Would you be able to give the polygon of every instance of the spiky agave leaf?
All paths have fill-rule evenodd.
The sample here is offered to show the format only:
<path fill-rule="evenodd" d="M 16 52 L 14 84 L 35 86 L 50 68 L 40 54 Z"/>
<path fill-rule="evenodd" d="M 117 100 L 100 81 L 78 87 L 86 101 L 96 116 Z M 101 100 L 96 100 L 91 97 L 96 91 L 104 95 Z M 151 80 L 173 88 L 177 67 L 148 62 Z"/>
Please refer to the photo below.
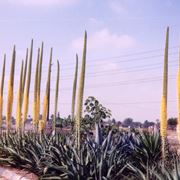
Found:
<path fill-rule="evenodd" d="M 99 122 L 96 122 L 95 125 L 95 142 L 99 145 L 103 144 L 102 143 L 103 137 L 102 139 L 102 134 L 101 129 L 99 125 Z"/>
<path fill-rule="evenodd" d="M 57 59 L 57 72 L 56 87 L 55 102 L 54 113 L 53 128 L 53 129 L 56 133 L 56 121 L 57 113 L 58 101 L 59 87 L 59 73 L 60 69 L 59 65 L 59 61 Z"/>
<path fill-rule="evenodd" d="M 4 55 L 4 59 L 2 73 L 1 81 L 0 94 L 0 130 L 2 128 L 2 124 L 3 112 L 3 98 L 4 84 L 5 70 L 6 59 L 6 55 Z"/>
<path fill-rule="evenodd" d="M 38 48 L 37 62 L 36 67 L 35 77 L 34 86 L 34 95 L 33 110 L 33 120 L 34 130 L 37 131 L 38 125 L 38 121 L 39 113 L 37 109 L 38 105 L 37 106 L 38 91 L 38 77 L 39 65 L 39 61 L 40 49 Z"/>
<path fill-rule="evenodd" d="M 80 135 L 81 125 L 82 111 L 84 90 L 85 77 L 86 61 L 86 54 L 87 38 L 87 34 L 85 30 L 84 41 L 84 45 L 83 52 L 82 63 L 80 76 L 79 85 L 77 101 L 76 119 L 76 146 L 79 151 L 80 149 Z"/>
<path fill-rule="evenodd" d="M 164 59 L 164 64 L 163 81 L 163 93 L 161 103 L 161 107 L 160 124 L 160 132 L 162 140 L 162 154 L 163 160 L 165 157 L 165 141 L 167 134 L 167 100 L 168 84 L 168 53 L 169 37 L 169 27 L 167 27 L 166 36 L 165 50 Z"/>
<path fill-rule="evenodd" d="M 23 62 L 22 60 L 21 70 L 19 83 L 19 87 L 17 97 L 17 101 L 16 116 L 16 130 L 20 133 L 22 129 L 22 119 L 21 115 L 22 109 L 22 97 L 23 81 L 23 65 L 24 67 Z"/>
<path fill-rule="evenodd" d="M 7 105 L 6 120 L 7 133 L 8 131 L 9 133 L 11 126 L 11 119 L 12 115 L 13 101 L 13 96 L 14 82 L 14 78 L 15 64 L 15 60 L 16 54 L 15 45 L 13 49 L 12 61 L 11 66 L 10 77 L 8 85 L 8 90 Z"/>
<path fill-rule="evenodd" d="M 73 123 L 75 119 L 74 119 L 75 105 L 76 101 L 75 103 L 76 97 L 76 91 L 77 83 L 78 69 L 78 56 L 76 53 L 76 62 L 75 71 L 74 78 L 73 87 L 72 100 L 71 115 L 71 116 Z"/>
<path fill-rule="evenodd" d="M 24 95 L 23 102 L 23 129 L 25 128 L 25 124 L 28 112 L 29 98 L 30 85 L 31 79 L 31 70 L 32 62 L 33 46 L 33 39 L 31 42 L 31 47 L 29 60 L 28 69 L 28 75 L 27 79 L 26 88 Z"/>
<path fill-rule="evenodd" d="M 46 86 L 46 90 L 43 103 L 43 110 L 42 117 L 43 125 L 43 129 L 45 128 L 47 117 L 49 98 L 50 88 L 51 71 L 52 56 L 52 52 L 53 50 L 51 47 L 50 58 L 49 63 L 48 74 Z"/>

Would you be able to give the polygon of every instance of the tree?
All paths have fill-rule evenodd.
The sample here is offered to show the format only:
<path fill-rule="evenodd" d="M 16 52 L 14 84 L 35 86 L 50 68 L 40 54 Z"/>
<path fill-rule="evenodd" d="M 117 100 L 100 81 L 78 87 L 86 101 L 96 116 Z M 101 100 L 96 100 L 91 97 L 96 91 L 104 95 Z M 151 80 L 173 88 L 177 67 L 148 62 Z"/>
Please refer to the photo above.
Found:
<path fill-rule="evenodd" d="M 171 126 L 176 126 L 177 124 L 177 118 L 172 118 L 174 117 L 168 119 L 168 125 Z"/>
<path fill-rule="evenodd" d="M 103 106 L 103 105 L 99 103 L 99 102 L 95 97 L 91 96 L 89 96 L 86 100 L 84 106 L 85 104 L 85 111 L 84 109 L 85 115 L 83 119 L 83 124 L 87 126 L 88 125 L 89 125 L 91 129 L 95 124 L 95 123 L 99 123 L 106 119 L 111 118 L 111 111 Z"/>
<path fill-rule="evenodd" d="M 143 124 L 143 127 L 146 128 L 151 127 L 149 126 L 154 126 L 156 124 L 153 122 L 151 122 L 147 120 L 145 120 Z"/>
<path fill-rule="evenodd" d="M 133 128 L 138 128 L 142 127 L 142 123 L 140 122 L 133 122 L 132 125 L 133 123 Z"/>
<path fill-rule="evenodd" d="M 132 118 L 128 118 L 124 119 L 124 120 L 122 124 L 125 128 L 126 127 L 132 126 L 133 120 Z"/>

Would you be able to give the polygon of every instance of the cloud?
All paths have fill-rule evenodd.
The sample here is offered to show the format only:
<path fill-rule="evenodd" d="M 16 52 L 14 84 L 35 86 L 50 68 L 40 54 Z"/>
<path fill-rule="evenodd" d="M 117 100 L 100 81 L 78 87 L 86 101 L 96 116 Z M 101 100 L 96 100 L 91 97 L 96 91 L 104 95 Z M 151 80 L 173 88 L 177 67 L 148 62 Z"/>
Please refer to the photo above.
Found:
<path fill-rule="evenodd" d="M 103 22 L 93 17 L 90 17 L 89 20 L 90 23 L 95 24 L 99 24 Z"/>
<path fill-rule="evenodd" d="M 8 0 L 9 3 L 18 4 L 28 6 L 50 6 L 54 5 L 65 6 L 71 5 L 77 2 L 79 0 Z"/>
<path fill-rule="evenodd" d="M 88 50 L 102 50 L 107 51 L 111 49 L 115 50 L 126 49 L 133 47 L 136 45 L 136 40 L 132 37 L 129 35 L 125 34 L 119 35 L 115 33 L 111 33 L 107 28 L 105 28 L 88 36 Z M 82 38 L 78 38 L 73 41 L 72 44 L 73 49 L 78 50 L 78 51 L 82 49 L 83 45 L 83 38 L 81 37 Z"/>
<path fill-rule="evenodd" d="M 113 0 L 108 0 L 108 4 L 112 11 L 116 13 L 127 13 L 127 7 L 126 7 L 124 2 L 123 1 Z"/>

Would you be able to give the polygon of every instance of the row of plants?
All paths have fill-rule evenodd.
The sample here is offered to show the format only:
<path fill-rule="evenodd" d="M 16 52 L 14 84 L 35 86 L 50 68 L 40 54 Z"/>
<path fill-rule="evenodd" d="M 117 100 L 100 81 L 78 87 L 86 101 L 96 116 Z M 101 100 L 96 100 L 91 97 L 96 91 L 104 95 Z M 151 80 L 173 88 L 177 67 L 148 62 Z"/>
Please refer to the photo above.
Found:
<path fill-rule="evenodd" d="M 140 179 L 152 180 L 157 179 L 179 179 L 180 175 L 179 166 L 179 159 L 176 152 L 170 150 L 168 144 L 166 144 L 166 161 L 162 161 L 161 145 L 162 147 L 161 139 L 159 133 L 150 133 L 146 132 L 142 133 L 136 132 L 121 132 L 113 133 L 112 129 L 107 136 L 102 136 L 101 133 L 101 129 L 97 128 L 100 133 L 96 132 L 95 138 L 84 134 L 81 138 L 80 155 L 77 148 L 74 136 L 71 134 L 64 136 L 59 134 L 53 135 L 38 134 L 33 132 L 29 132 L 21 136 L 15 133 L 2 133 L 0 141 L 0 163 L 7 166 L 12 166 L 12 167 L 25 169 L 36 174 L 41 179 L 78 179 L 82 180 L 87 179 L 94 179 L 98 180 L 103 179 Z"/>

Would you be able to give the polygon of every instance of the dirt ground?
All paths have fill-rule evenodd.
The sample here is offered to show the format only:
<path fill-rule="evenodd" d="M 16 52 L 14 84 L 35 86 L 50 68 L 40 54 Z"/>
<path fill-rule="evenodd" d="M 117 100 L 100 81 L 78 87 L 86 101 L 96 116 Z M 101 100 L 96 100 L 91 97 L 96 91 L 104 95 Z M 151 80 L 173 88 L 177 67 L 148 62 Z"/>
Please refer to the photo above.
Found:
<path fill-rule="evenodd" d="M 176 130 L 168 130 L 167 136 L 169 144 L 170 144 L 172 148 L 177 150 L 180 155 L 180 144 L 178 143 L 177 134 Z"/>

